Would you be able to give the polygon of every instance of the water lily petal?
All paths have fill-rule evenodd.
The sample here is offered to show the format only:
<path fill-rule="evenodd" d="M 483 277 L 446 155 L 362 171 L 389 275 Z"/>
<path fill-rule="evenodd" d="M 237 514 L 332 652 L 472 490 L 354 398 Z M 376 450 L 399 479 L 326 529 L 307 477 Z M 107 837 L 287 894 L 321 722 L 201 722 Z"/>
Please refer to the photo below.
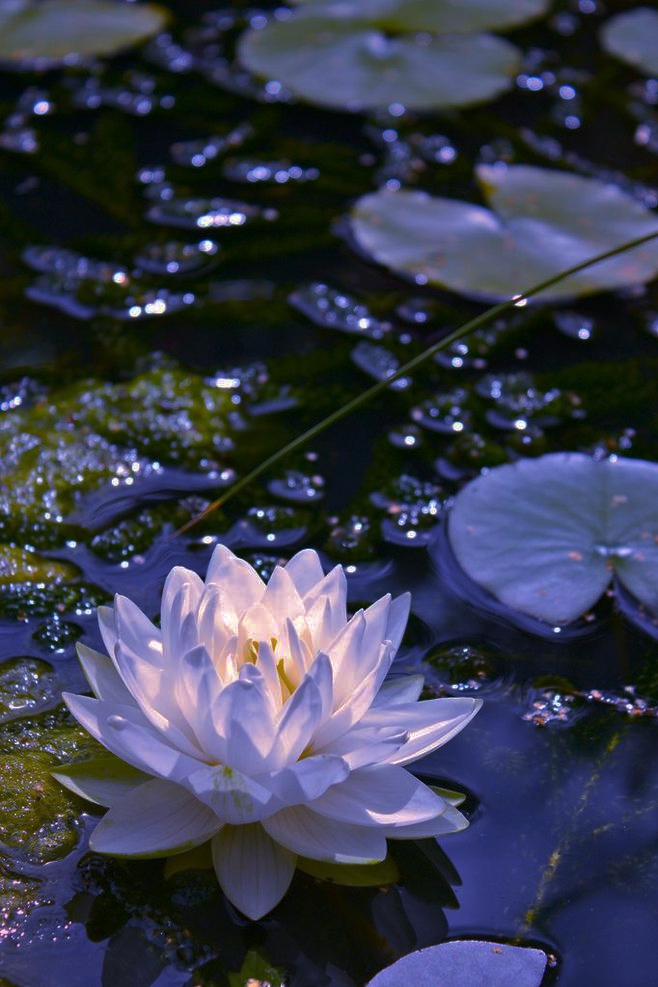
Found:
<path fill-rule="evenodd" d="M 315 649 L 326 650 L 347 622 L 346 600 L 347 596 L 347 582 L 342 566 L 337 566 L 305 597 L 304 602 L 307 611 L 306 620 L 312 635 Z"/>
<path fill-rule="evenodd" d="M 419 759 L 447 742 L 465 727 L 481 707 L 482 700 L 465 697 L 428 700 L 391 707 L 375 707 L 365 714 L 361 722 L 365 726 L 406 726 L 409 733 L 408 741 L 397 752 L 387 759 L 389 763 L 403 765 Z"/>
<path fill-rule="evenodd" d="M 200 580 L 196 577 L 196 581 L 182 582 L 183 574 L 193 576 L 188 570 L 177 568 L 169 576 L 164 589 L 169 589 L 169 604 L 166 608 L 163 601 L 161 617 L 164 658 L 163 664 L 177 673 L 178 665 L 183 655 L 194 648 L 199 642 L 196 615 L 196 610 L 201 594 L 199 587 Z M 177 573 L 177 578 L 172 578 L 173 573 Z"/>
<path fill-rule="evenodd" d="M 238 622 L 238 615 L 231 596 L 225 588 L 221 589 L 214 584 L 206 588 L 200 599 L 197 612 L 197 631 L 199 642 L 205 647 L 209 654 L 218 657 L 222 654 L 230 639 L 237 634 Z"/>
<path fill-rule="evenodd" d="M 337 754 L 344 758 L 352 770 L 372 764 L 378 764 L 389 760 L 408 740 L 408 732 L 398 725 L 390 726 L 365 726 L 360 722 L 322 747 L 314 746 L 315 753 L 328 753 Z"/>
<path fill-rule="evenodd" d="M 388 680 L 384 682 L 373 702 L 373 706 L 391 705 L 414 702 L 420 698 L 425 678 L 421 675 L 405 676 Z"/>
<path fill-rule="evenodd" d="M 135 701 L 131 693 L 122 680 L 113 662 L 108 656 L 96 651 L 81 643 L 77 643 L 76 647 L 78 656 L 86 678 L 97 699 L 116 702 L 127 705 L 132 705 Z"/>
<path fill-rule="evenodd" d="M 309 757 L 288 766 L 279 771 L 257 779 L 268 788 L 282 805 L 297 805 L 316 800 L 332 786 L 344 781 L 350 773 L 349 765 L 343 758 L 336 755 L 323 754 Z"/>
<path fill-rule="evenodd" d="M 373 863 L 383 860 L 387 854 L 386 840 L 378 828 L 339 823 L 328 819 L 306 806 L 299 806 L 283 809 L 262 822 L 263 827 L 275 841 L 297 854 L 317 860 L 332 861 L 338 863 Z"/>
<path fill-rule="evenodd" d="M 134 603 L 126 597 L 118 595 L 115 597 L 114 616 L 118 640 L 145 661 L 156 667 L 162 667 L 163 659 L 162 634 Z M 116 649 L 116 643 L 109 656 L 114 656 Z"/>
<path fill-rule="evenodd" d="M 265 590 L 265 585 L 251 565 L 245 561 L 235 556 L 229 549 L 222 545 L 218 545 L 213 552 L 206 575 L 206 585 L 215 585 L 225 590 L 230 586 L 232 598 L 240 603 L 240 609 L 246 609 L 259 601 Z"/>
<path fill-rule="evenodd" d="M 354 771 L 341 783 L 331 788 L 313 802 L 313 810 L 329 818 L 358 825 L 384 825 L 389 829 L 434 820 L 443 813 L 448 803 L 433 793 L 431 789 L 405 770 L 394 765 L 385 764 L 366 767 Z"/>
<path fill-rule="evenodd" d="M 283 705 L 276 727 L 272 756 L 277 767 L 284 763 L 295 762 L 310 743 L 317 727 L 325 713 L 327 700 L 331 701 L 331 667 L 327 656 L 321 655 L 316 661 L 299 686 Z"/>
<path fill-rule="evenodd" d="M 456 807 L 447 802 L 443 813 L 431 820 L 405 826 L 383 827 L 383 834 L 390 839 L 421 839 L 431 837 L 438 837 L 461 831 L 469 826 L 468 820 Z"/>
<path fill-rule="evenodd" d="M 295 867 L 296 855 L 278 844 L 267 834 L 259 824 L 237 826 L 226 825 L 212 840 L 213 861 L 219 883 L 228 899 L 248 917 L 254 920 L 259 919 L 272 909 L 283 897 L 291 883 Z"/>
<path fill-rule="evenodd" d="M 246 774 L 257 775 L 267 768 L 267 758 L 274 742 L 273 703 L 264 676 L 255 665 L 244 665 L 241 670 L 239 679 L 225 686 L 218 695 L 211 707 L 213 721 L 217 728 L 218 740 L 220 731 L 224 741 L 217 744 L 218 760 Z"/>
<path fill-rule="evenodd" d="M 97 610 L 98 620 L 102 638 L 109 656 L 113 656 L 118 636 L 114 611 L 114 607 L 104 606 L 99 606 Z"/>
<path fill-rule="evenodd" d="M 196 611 L 205 587 L 204 581 L 193 571 L 181 566 L 174 566 L 166 578 L 162 594 L 161 609 L 164 634 L 164 622 L 165 614 L 169 614 L 181 603 L 177 603 L 180 597 L 187 600 L 187 606 L 180 611 L 178 619 L 183 620 L 188 612 Z"/>
<path fill-rule="evenodd" d="M 105 752 L 101 756 L 60 766 L 51 773 L 60 783 L 81 797 L 103 806 L 110 806 L 135 788 L 152 779 L 150 775 L 138 770 L 117 757 Z"/>
<path fill-rule="evenodd" d="M 408 591 L 392 601 L 388 616 L 385 638 L 391 642 L 395 654 L 398 650 L 407 624 L 411 603 L 411 594 Z"/>
<path fill-rule="evenodd" d="M 157 778 L 139 786 L 114 804 L 95 829 L 90 840 L 90 850 L 117 856 L 157 857 L 185 851 L 206 841 L 216 834 L 221 824 L 213 812 L 178 785 Z"/>
<path fill-rule="evenodd" d="M 124 706 L 117 703 L 98 701 L 89 697 L 63 693 L 63 697 L 71 713 L 85 729 L 110 751 L 136 768 L 149 774 L 176 781 L 198 768 L 199 761 L 167 743 L 163 736 L 136 706 Z"/>
<path fill-rule="evenodd" d="M 116 665 L 126 686 L 146 717 L 156 728 L 171 746 L 175 746 L 191 756 L 202 756 L 194 732 L 182 713 L 172 686 L 171 678 L 164 670 L 145 661 L 120 640 L 116 646 Z"/>
<path fill-rule="evenodd" d="M 214 811 L 222 822 L 239 825 L 257 822 L 279 809 L 281 805 L 270 790 L 237 770 L 221 764 L 213 765 L 203 764 L 180 780 L 181 784 L 195 794 L 198 799 Z"/>
<path fill-rule="evenodd" d="M 306 613 L 301 597 L 296 588 L 294 581 L 285 568 L 276 565 L 273 571 L 260 602 L 268 609 L 278 622 L 282 621 L 280 616 L 284 614 L 289 618 L 294 618 Z"/>
<path fill-rule="evenodd" d="M 293 581 L 298 593 L 303 597 L 319 582 L 325 577 L 320 560 L 316 552 L 311 549 L 306 549 L 299 552 L 287 562 L 285 567 L 286 571 Z"/>
<path fill-rule="evenodd" d="M 314 744 L 319 748 L 325 747 L 348 730 L 366 714 L 379 690 L 392 662 L 394 654 L 389 642 L 379 646 L 377 660 L 370 663 L 370 668 L 366 668 L 362 677 L 353 681 L 351 690 L 345 695 L 343 688 L 340 695 L 335 697 L 335 701 L 342 701 L 338 709 L 319 726 L 314 735 Z"/>

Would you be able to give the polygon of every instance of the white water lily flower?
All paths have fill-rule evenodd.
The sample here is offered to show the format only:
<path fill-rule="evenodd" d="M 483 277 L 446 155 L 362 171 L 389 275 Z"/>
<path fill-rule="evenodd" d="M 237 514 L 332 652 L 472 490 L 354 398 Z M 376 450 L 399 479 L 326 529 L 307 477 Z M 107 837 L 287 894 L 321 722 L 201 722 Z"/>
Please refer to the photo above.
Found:
<path fill-rule="evenodd" d="M 466 827 L 466 821 L 453 805 L 410 774 L 404 767 L 451 739 L 475 714 L 481 703 L 473 698 L 446 698 L 417 702 L 423 680 L 417 677 L 383 683 L 404 631 L 409 609 L 409 593 L 392 601 L 389 595 L 347 620 L 345 575 L 339 565 L 325 577 L 316 552 L 302 550 L 264 584 L 253 568 L 221 545 L 214 550 L 205 582 L 193 572 L 178 566 L 168 575 L 163 594 L 160 630 L 128 599 L 117 595 L 114 608 L 99 608 L 100 627 L 109 658 L 80 644 L 79 657 L 95 698 L 68 694 L 64 698 L 72 714 L 103 746 L 131 767 L 117 772 L 111 759 L 61 767 L 55 774 L 70 789 L 110 809 L 92 834 L 91 849 L 114 856 L 157 857 L 181 853 L 210 840 L 217 878 L 226 896 L 248 917 L 261 918 L 281 900 L 291 881 L 298 856 L 343 864 L 370 864 L 385 859 L 387 838 L 431 837 Z"/>

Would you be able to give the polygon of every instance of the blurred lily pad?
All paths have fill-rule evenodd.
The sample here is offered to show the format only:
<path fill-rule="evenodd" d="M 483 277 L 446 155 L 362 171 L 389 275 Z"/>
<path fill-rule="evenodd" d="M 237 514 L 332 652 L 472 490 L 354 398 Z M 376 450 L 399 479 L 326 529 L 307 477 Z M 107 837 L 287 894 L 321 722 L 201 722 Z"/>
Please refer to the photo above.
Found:
<path fill-rule="evenodd" d="M 542 15 L 549 6 L 548 0 L 460 0 L 459 4 L 451 0 L 295 0 L 298 5 L 308 9 L 312 8 L 339 17 L 347 17 L 376 22 L 380 28 L 397 31 L 428 31 L 440 33 L 462 33 L 515 26 Z"/>
<path fill-rule="evenodd" d="M 143 3 L 123 3 L 112 0 L 0 0 L 0 64 L 14 68 L 44 68 L 89 57 L 109 55 L 144 40 L 162 29 L 167 19 L 167 11 L 153 4 Z"/>
<path fill-rule="evenodd" d="M 456 497 L 449 519 L 448 534 L 455 556 L 469 577 L 510 608 L 555 625 L 567 624 L 585 614 L 597 601 L 614 576 L 637 599 L 651 611 L 658 614 L 658 464 L 642 460 L 622 459 L 595 460 L 585 454 L 555 453 L 494 468 L 465 486 Z"/>
<path fill-rule="evenodd" d="M 429 947 L 409 954 L 378 974 L 368 983 L 367 987 L 398 987 L 403 983 L 413 984 L 418 987 L 488 987 L 539 987 L 547 962 L 546 954 L 540 949 L 514 946 L 484 941 L 456 940 Z"/>
<path fill-rule="evenodd" d="M 490 100 L 507 90 L 520 65 L 520 53 L 516 47 L 504 40 L 488 34 L 419 34 L 417 29 L 404 22 L 404 28 L 396 26 L 403 21 L 403 4 L 398 2 L 396 14 L 362 15 L 356 4 L 347 4 L 347 13 L 342 13 L 342 5 L 307 5 L 283 21 L 269 20 L 263 28 L 247 30 L 238 43 L 239 60 L 256 76 L 278 81 L 300 98 L 317 105 L 356 112 L 398 104 L 416 110 L 465 106 Z"/>
<path fill-rule="evenodd" d="M 477 298 L 496 300 L 512 297 L 574 265 L 625 242 L 658 231 L 658 217 L 613 184 L 571 173 L 523 165 L 501 167 L 480 165 L 475 172 L 490 209 L 472 203 L 431 196 L 421 191 L 383 189 L 359 198 L 352 211 L 351 228 L 358 246 L 371 258 L 401 274 Z M 658 239 L 585 270 L 536 295 L 535 300 L 560 300 L 649 281 L 658 274 Z"/>
<path fill-rule="evenodd" d="M 638 69 L 645 74 L 654 75 L 658 74 L 658 11 L 645 7 L 639 7 L 611 18 L 602 26 L 600 34 L 601 44 L 607 52 Z"/>

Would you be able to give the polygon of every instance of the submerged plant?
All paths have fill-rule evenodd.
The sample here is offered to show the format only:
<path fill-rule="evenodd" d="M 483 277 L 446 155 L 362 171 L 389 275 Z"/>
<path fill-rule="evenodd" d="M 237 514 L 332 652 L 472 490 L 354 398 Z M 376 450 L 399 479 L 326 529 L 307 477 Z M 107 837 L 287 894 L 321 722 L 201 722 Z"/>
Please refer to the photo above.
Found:
<path fill-rule="evenodd" d="M 183 853 L 210 840 L 217 879 L 228 898 L 250 918 L 260 918 L 280 901 L 292 880 L 298 856 L 331 863 L 366 865 L 385 860 L 387 839 L 440 836 L 468 825 L 447 792 L 445 798 L 412 776 L 404 767 L 445 743 L 467 724 L 481 705 L 475 698 L 448 698 L 417 702 L 423 680 L 415 677 L 384 683 L 404 630 L 409 610 L 408 593 L 392 601 L 389 595 L 347 619 L 346 580 L 340 565 L 325 576 L 315 551 L 301 551 L 264 584 L 253 568 L 220 544 L 212 556 L 206 580 L 181 566 L 172 569 L 163 592 L 161 629 L 156 628 L 130 600 L 117 595 L 114 608 L 99 608 L 100 627 L 110 658 L 81 644 L 78 654 L 95 697 L 64 695 L 73 716 L 116 757 L 61 766 L 54 775 L 71 790 L 109 809 L 91 837 L 92 850 L 124 857 L 159 857 Z"/>

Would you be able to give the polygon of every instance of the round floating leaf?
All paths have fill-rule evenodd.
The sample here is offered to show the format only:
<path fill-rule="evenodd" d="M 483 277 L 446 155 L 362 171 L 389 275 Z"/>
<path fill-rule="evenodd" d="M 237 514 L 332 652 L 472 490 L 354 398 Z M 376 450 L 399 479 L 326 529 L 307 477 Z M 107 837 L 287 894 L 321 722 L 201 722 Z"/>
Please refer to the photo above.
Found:
<path fill-rule="evenodd" d="M 403 32 L 410 31 L 428 31 L 440 33 L 463 33 L 514 26 L 541 16 L 549 6 L 548 0 L 460 0 L 459 4 L 451 0 L 296 0 L 298 5 L 331 16 L 347 17 L 373 23 L 381 29 Z"/>
<path fill-rule="evenodd" d="M 603 25 L 600 35 L 602 46 L 607 52 L 628 63 L 648 75 L 658 75 L 658 11 L 643 6 L 611 18 Z"/>
<path fill-rule="evenodd" d="M 297 96 L 317 105 L 357 112 L 398 104 L 416 110 L 464 106 L 489 100 L 508 89 L 520 65 L 518 49 L 506 41 L 487 34 L 475 34 L 430 36 L 415 34 L 393 36 L 366 20 L 324 16 L 305 9 L 284 21 L 270 20 L 263 29 L 247 31 L 240 39 L 238 53 L 240 60 L 255 75 L 280 82 Z"/>
<path fill-rule="evenodd" d="M 490 300 L 507 299 L 597 254 L 658 230 L 658 217 L 612 184 L 570 173 L 519 165 L 506 167 L 479 166 L 476 173 L 491 210 L 471 203 L 431 196 L 421 191 L 383 189 L 360 198 L 352 211 L 351 226 L 357 245 L 369 256 L 397 272 L 474 297 Z M 585 270 L 534 296 L 542 300 L 557 300 L 649 281 L 658 273 L 658 239 Z"/>
<path fill-rule="evenodd" d="M 556 625 L 566 624 L 585 614 L 597 601 L 615 575 L 627 590 L 654 613 L 658 613 L 658 464 L 640 460 L 622 459 L 597 461 L 583 454 L 557 453 L 494 468 L 465 486 L 456 497 L 449 519 L 448 536 L 457 560 L 469 577 L 510 608 Z"/>
<path fill-rule="evenodd" d="M 42 68 L 85 57 L 109 55 L 138 42 L 161 30 L 168 17 L 163 9 L 152 4 L 126 3 L 109 0 L 0 0 L 0 62 L 9 63 L 13 67 L 28 68 L 34 66 Z"/>
<path fill-rule="evenodd" d="M 526 947 L 518 947 L 483 941 L 455 940 L 410 953 L 379 973 L 368 983 L 367 987 L 399 987 L 403 984 L 412 984 L 416 987 L 502 987 L 539 987 L 547 962 L 546 954 L 542 950 Z"/>

